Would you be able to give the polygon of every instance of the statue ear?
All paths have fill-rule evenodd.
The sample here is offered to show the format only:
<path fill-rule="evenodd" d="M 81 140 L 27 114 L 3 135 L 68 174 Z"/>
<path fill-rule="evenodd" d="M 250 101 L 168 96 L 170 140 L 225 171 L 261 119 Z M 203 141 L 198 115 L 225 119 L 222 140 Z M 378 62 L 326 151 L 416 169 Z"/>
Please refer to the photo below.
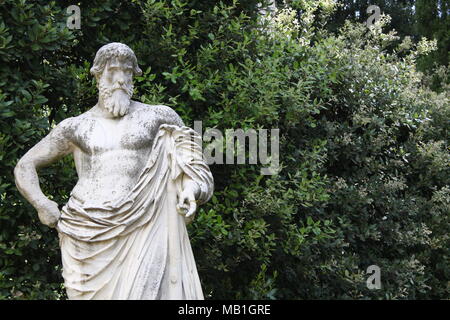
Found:
<path fill-rule="evenodd" d="M 96 86 L 98 89 L 100 81 L 100 80 L 104 72 L 105 68 L 104 68 L 100 71 L 102 72 L 98 72 L 94 73 L 94 77 L 96 82 Z"/>

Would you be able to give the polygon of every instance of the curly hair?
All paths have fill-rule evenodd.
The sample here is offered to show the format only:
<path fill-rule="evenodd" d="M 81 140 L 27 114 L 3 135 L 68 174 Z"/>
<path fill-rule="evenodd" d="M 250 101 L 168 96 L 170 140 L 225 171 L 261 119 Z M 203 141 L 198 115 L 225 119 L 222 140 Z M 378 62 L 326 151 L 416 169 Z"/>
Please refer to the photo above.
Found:
<path fill-rule="evenodd" d="M 114 57 L 119 57 L 128 59 L 132 63 L 134 75 L 141 75 L 142 71 L 139 67 L 137 63 L 137 59 L 134 53 L 131 48 L 124 44 L 118 42 L 114 42 L 105 45 L 100 48 L 97 52 L 94 61 L 93 66 L 90 70 L 90 73 L 97 78 L 101 75 L 106 65 L 107 61 Z"/>

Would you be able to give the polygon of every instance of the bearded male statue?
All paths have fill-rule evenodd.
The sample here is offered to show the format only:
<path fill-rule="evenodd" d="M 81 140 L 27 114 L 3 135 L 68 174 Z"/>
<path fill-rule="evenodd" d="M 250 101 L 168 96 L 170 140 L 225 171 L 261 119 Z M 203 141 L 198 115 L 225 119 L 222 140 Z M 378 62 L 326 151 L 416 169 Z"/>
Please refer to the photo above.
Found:
<path fill-rule="evenodd" d="M 208 201 L 213 191 L 213 178 L 207 165 L 203 160 L 199 134 L 185 126 L 180 117 L 169 107 L 161 105 L 148 105 L 131 100 L 133 89 L 133 76 L 141 74 L 135 54 L 126 44 L 110 43 L 100 48 L 96 55 L 91 72 L 96 78 L 99 91 L 98 104 L 81 115 L 63 120 L 55 128 L 20 159 L 15 169 L 16 185 L 23 196 L 36 208 L 41 222 L 58 231 L 62 259 L 64 283 L 69 299 L 203 299 L 203 294 L 185 224 L 192 220 L 198 205 Z M 37 169 L 50 164 L 69 154 L 73 155 L 79 180 L 72 191 L 68 202 L 59 211 L 58 204 L 46 197 L 40 189 Z"/>

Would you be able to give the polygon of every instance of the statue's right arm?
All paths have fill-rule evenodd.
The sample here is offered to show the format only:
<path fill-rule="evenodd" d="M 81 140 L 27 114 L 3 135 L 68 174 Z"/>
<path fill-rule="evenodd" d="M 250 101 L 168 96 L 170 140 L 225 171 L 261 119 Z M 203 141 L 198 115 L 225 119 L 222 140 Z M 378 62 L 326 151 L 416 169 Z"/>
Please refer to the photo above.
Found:
<path fill-rule="evenodd" d="M 70 118 L 63 121 L 59 124 L 45 137 L 25 154 L 18 162 L 14 170 L 15 179 L 16 185 L 21 194 L 36 208 L 41 222 L 53 228 L 59 219 L 60 213 L 57 203 L 47 198 L 42 191 L 39 184 L 39 179 L 37 173 L 37 169 L 47 166 L 73 151 L 73 146 L 69 139 L 66 137 L 70 126 Z"/>

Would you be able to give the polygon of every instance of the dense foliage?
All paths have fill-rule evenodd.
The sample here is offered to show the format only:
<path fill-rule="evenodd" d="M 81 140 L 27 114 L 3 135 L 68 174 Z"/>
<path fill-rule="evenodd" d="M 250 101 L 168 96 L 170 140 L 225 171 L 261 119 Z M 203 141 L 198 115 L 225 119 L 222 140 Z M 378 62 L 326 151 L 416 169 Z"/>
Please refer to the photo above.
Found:
<path fill-rule="evenodd" d="M 12 171 L 18 159 L 59 121 L 87 110 L 96 103 L 96 87 L 88 71 L 96 50 L 104 43 L 118 41 L 128 44 L 135 52 L 144 74 L 135 79 L 135 99 L 148 103 L 163 103 L 175 109 L 190 127 L 195 120 L 203 120 L 203 128 L 232 129 L 280 128 L 280 173 L 265 177 L 259 173 L 262 165 L 214 164 L 210 166 L 215 179 L 215 192 L 211 201 L 201 207 L 189 231 L 204 291 L 209 299 L 411 299 L 450 298 L 449 240 L 450 182 L 448 143 L 449 96 L 447 86 L 439 93 L 430 90 L 423 75 L 416 71 L 415 62 L 434 48 L 425 40 L 417 44 L 397 38 L 391 30 L 388 16 L 370 29 L 358 23 L 346 23 L 337 34 L 328 33 L 323 27 L 334 10 L 333 1 L 290 1 L 295 10 L 281 10 L 274 16 L 261 19 L 256 1 L 190 1 L 186 0 L 80 1 L 82 19 L 80 31 L 66 29 L 65 10 L 70 1 L 47 1 L 5 0 L 0 9 L 0 227 L 0 299 L 64 299 L 56 232 L 40 224 L 35 211 L 16 191 Z M 45 193 L 60 204 L 65 203 L 76 180 L 72 159 L 68 158 L 40 172 L 41 185 Z M 380 266 L 382 286 L 381 290 L 368 290 L 366 268 L 371 265 Z"/>
<path fill-rule="evenodd" d="M 380 8 L 380 12 L 391 16 L 392 20 L 390 26 L 397 31 L 401 38 L 408 37 L 417 44 L 424 37 L 431 39 L 436 41 L 437 49 L 427 55 L 420 57 L 417 65 L 419 70 L 428 74 L 431 79 L 431 87 L 435 90 L 440 90 L 442 80 L 450 84 L 450 78 L 444 67 L 449 65 L 450 32 L 448 32 L 450 25 L 450 0 L 337 0 L 338 5 L 334 14 L 329 20 L 327 24 L 327 29 L 335 32 L 339 30 L 343 25 L 347 19 L 354 20 L 363 23 L 375 12 L 367 11 L 370 5 L 375 5 Z M 278 0 L 277 3 L 284 2 Z"/>

